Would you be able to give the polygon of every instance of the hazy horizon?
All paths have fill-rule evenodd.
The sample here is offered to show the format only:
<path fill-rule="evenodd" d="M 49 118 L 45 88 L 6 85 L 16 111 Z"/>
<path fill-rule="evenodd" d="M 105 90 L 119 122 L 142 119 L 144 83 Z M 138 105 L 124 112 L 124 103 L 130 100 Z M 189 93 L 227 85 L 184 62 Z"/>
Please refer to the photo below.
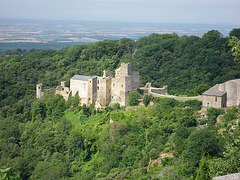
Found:
<path fill-rule="evenodd" d="M 67 1 L 61 0 L 37 0 L 33 1 L 27 0 L 0 0 L 0 18 L 9 19 L 32 19 L 55 20 L 100 21 L 109 22 L 121 22 L 144 23 L 168 23 L 195 24 L 233 24 L 235 25 L 240 24 L 240 1 L 236 0 L 198 0 L 194 1 L 186 0 L 111 0 L 71 0 Z"/>

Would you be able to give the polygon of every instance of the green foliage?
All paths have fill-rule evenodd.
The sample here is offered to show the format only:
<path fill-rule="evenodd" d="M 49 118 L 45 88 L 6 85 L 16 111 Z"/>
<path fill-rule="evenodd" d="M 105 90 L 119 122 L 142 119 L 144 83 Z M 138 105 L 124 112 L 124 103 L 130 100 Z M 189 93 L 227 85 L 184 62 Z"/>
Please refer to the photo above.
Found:
<path fill-rule="evenodd" d="M 214 126 L 215 122 L 216 124 L 216 119 L 218 115 L 220 115 L 224 113 L 224 110 L 222 109 L 210 108 L 207 110 L 208 122 L 209 127 L 210 126 Z"/>
<path fill-rule="evenodd" d="M 235 58 L 235 59 L 237 62 L 240 58 L 240 42 L 238 38 L 234 36 L 230 39 L 229 44 L 229 46 L 232 46 L 232 53 Z"/>
<path fill-rule="evenodd" d="M 138 105 L 139 101 L 138 99 L 140 98 L 140 94 L 135 92 L 131 93 L 128 94 L 129 104 L 130 106 L 134 106 Z"/>
<path fill-rule="evenodd" d="M 146 95 L 148 94 L 144 95 L 143 102 L 143 103 L 145 106 L 146 108 L 150 102 L 152 98 L 152 96 L 150 95 Z"/>
<path fill-rule="evenodd" d="M 194 110 L 200 110 L 202 105 L 202 102 L 197 100 L 187 100 L 189 101 L 185 101 L 185 106 L 189 106 L 190 107 Z"/>
<path fill-rule="evenodd" d="M 240 28 L 234 28 L 231 32 L 230 30 L 229 36 L 231 37 L 236 36 L 234 37 L 240 38 Z"/>
<path fill-rule="evenodd" d="M 105 40 L 101 42 L 64 48 L 60 50 L 33 50 L 29 51 L 17 50 L 1 54 L 0 63 L 0 145 L 0 167 L 12 167 L 9 172 L 18 174 L 23 179 L 107 179 L 193 179 L 202 176 L 208 164 L 210 177 L 230 173 L 239 172 L 239 128 L 232 132 L 222 135 L 214 131 L 214 124 L 218 115 L 223 114 L 225 110 L 208 109 L 208 123 L 212 129 L 201 129 L 195 127 L 197 110 L 201 107 L 201 103 L 195 100 L 183 102 L 167 98 L 153 98 L 154 105 L 148 108 L 134 107 L 134 110 L 125 111 L 125 107 L 119 108 L 119 103 L 105 109 L 96 110 L 92 105 L 78 106 L 80 98 L 76 96 L 65 102 L 62 96 L 46 92 L 42 99 L 36 100 L 35 88 L 37 83 L 44 83 L 44 89 L 54 88 L 63 80 L 68 81 L 74 74 L 91 75 L 101 76 L 104 69 L 108 69 L 113 72 L 123 62 L 132 62 L 134 70 L 139 71 L 141 78 L 141 86 L 150 81 L 156 88 L 167 84 L 170 92 L 174 94 L 185 93 L 191 95 L 201 94 L 207 87 L 227 80 L 239 78 L 240 68 L 232 56 L 231 49 L 228 45 L 229 38 L 224 38 L 218 31 L 210 31 L 202 37 L 188 36 L 180 37 L 176 34 L 153 34 L 135 41 L 126 38 L 119 40 Z M 236 119 L 237 109 L 229 109 L 224 117 L 227 122 Z M 161 167 L 149 160 L 157 158 L 163 154 L 172 155 L 163 159 Z M 128 100 L 138 104 L 139 94 L 137 93 Z M 201 156 L 204 152 L 210 155 L 208 160 L 201 160 Z M 238 31 L 232 31 L 231 36 L 237 35 Z M 197 174 L 197 167 L 200 162 L 200 166 Z"/>
<path fill-rule="evenodd" d="M 118 103 L 116 103 L 111 107 L 115 110 L 120 109 L 120 104 Z"/>
<path fill-rule="evenodd" d="M 217 156 L 221 149 L 221 146 L 218 138 L 215 132 L 207 128 L 206 128 L 199 130 L 192 133 L 189 137 L 188 143 L 186 149 L 186 157 L 196 164 L 197 165 L 203 153 L 208 154 L 212 156 Z"/>
<path fill-rule="evenodd" d="M 208 157 L 203 156 L 205 155 L 203 154 L 200 162 L 199 167 L 197 171 L 197 175 L 195 179 L 196 180 L 209 180 L 213 178 L 210 178 L 209 171 L 209 167 L 208 160 L 210 159 L 209 155 Z"/>
<path fill-rule="evenodd" d="M 19 175 L 15 174 L 12 174 L 10 171 L 11 168 L 6 168 L 4 169 L 0 169 L 0 179 L 3 180 L 20 180 L 21 179 Z"/>
<path fill-rule="evenodd" d="M 194 93 L 199 95 L 203 95 L 201 94 L 210 88 L 210 86 L 206 84 L 202 84 L 197 86 L 194 88 Z"/>
<path fill-rule="evenodd" d="M 143 95 L 144 91 L 143 89 L 137 88 L 137 92 L 142 95 Z"/>
<path fill-rule="evenodd" d="M 80 100 L 79 96 L 72 96 L 70 97 L 69 97 L 67 102 L 66 103 L 66 107 L 69 108 L 73 108 L 78 106 L 80 101 Z"/>

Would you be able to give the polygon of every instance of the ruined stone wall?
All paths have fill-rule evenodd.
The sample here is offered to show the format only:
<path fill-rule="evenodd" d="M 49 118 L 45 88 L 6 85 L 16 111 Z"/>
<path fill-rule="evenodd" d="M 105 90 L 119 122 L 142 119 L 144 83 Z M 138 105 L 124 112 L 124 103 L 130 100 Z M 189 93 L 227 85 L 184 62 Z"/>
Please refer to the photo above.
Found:
<path fill-rule="evenodd" d="M 118 103 L 122 106 L 125 106 L 125 86 L 126 86 L 125 82 L 125 78 L 123 77 L 116 77 L 112 79 L 112 98 L 111 103 L 112 105 L 116 103 Z"/>
<path fill-rule="evenodd" d="M 41 98 L 43 95 L 43 85 L 41 84 L 37 84 L 36 87 L 36 97 L 37 99 L 41 99 Z"/>
<path fill-rule="evenodd" d="M 151 83 L 146 83 L 145 87 L 140 89 L 144 90 L 144 94 L 149 94 L 154 93 L 158 94 L 167 95 L 168 93 L 168 86 L 163 86 L 163 88 L 155 88 L 151 87 Z"/>
<path fill-rule="evenodd" d="M 111 105 L 115 104 L 113 103 L 118 103 L 122 106 L 128 105 L 128 94 L 135 91 L 139 86 L 140 82 L 139 81 L 139 75 L 137 72 L 133 72 L 132 69 L 132 65 L 129 63 L 122 63 L 120 67 L 115 72 L 115 78 L 112 78 L 112 96 Z"/>
<path fill-rule="evenodd" d="M 93 104 L 95 107 L 95 103 L 97 98 L 97 77 L 96 77 L 92 79 L 88 79 L 87 83 L 88 87 L 87 94 L 87 101 L 86 105 L 88 105 Z"/>
<path fill-rule="evenodd" d="M 92 104 L 97 107 L 106 107 L 113 104 L 118 103 L 122 106 L 128 105 L 128 94 L 132 92 L 136 92 L 136 90 L 140 85 L 140 80 L 139 82 L 140 77 L 138 72 L 133 72 L 131 63 L 121 63 L 121 65 L 115 72 L 115 77 L 113 78 L 110 71 L 104 70 L 103 77 L 95 77 L 76 75 L 70 79 L 70 89 L 66 86 L 66 82 L 61 82 L 61 86 L 59 86 L 54 90 L 57 94 L 61 94 L 66 101 L 70 96 L 78 95 L 80 98 L 80 105 L 86 104 L 87 105 Z M 36 93 L 37 98 L 41 98 L 44 91 L 42 88 L 42 83 L 36 86 Z"/>
<path fill-rule="evenodd" d="M 72 91 L 72 96 L 78 95 L 80 98 L 80 103 L 81 105 L 86 104 L 88 104 L 88 81 L 74 80 L 76 79 L 70 79 L 70 91 Z"/>
<path fill-rule="evenodd" d="M 56 88 L 55 94 L 59 94 L 62 95 L 66 102 L 71 95 L 71 93 L 68 87 L 64 87 L 60 89 L 58 88 Z M 61 85 L 60 87 L 62 87 Z"/>
<path fill-rule="evenodd" d="M 138 72 L 134 71 L 133 70 L 132 77 L 132 88 L 134 92 L 138 92 L 137 91 L 136 89 L 140 87 L 140 77 Z"/>
<path fill-rule="evenodd" d="M 151 88 L 150 91 L 150 93 L 155 93 L 160 94 L 167 95 L 168 91 L 167 92 L 167 88 Z"/>
<path fill-rule="evenodd" d="M 111 90 L 112 78 L 108 77 L 99 77 L 97 81 L 98 81 L 97 90 L 97 100 L 99 104 L 98 106 L 105 107 L 109 106 L 110 102 L 111 104 L 111 99 L 112 95 L 111 97 L 112 92 Z"/>
<path fill-rule="evenodd" d="M 121 63 L 121 65 L 115 72 L 115 77 L 119 77 L 132 76 L 132 64 L 128 63 Z"/>

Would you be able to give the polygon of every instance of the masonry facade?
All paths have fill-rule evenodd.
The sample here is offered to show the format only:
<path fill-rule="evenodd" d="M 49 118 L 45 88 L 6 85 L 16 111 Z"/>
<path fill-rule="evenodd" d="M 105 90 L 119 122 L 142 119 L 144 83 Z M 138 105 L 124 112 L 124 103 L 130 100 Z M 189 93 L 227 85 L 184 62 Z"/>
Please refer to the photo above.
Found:
<path fill-rule="evenodd" d="M 203 107 L 211 107 L 218 108 L 229 107 L 239 105 L 240 101 L 240 79 L 234 79 L 236 80 L 231 80 L 221 84 L 217 84 L 202 94 L 202 101 Z"/>
<path fill-rule="evenodd" d="M 92 104 L 96 107 L 105 107 L 110 106 L 116 103 L 118 103 L 122 106 L 128 105 L 128 94 L 133 92 L 137 92 L 137 90 L 140 86 L 140 80 L 139 73 L 132 70 L 132 64 L 128 63 L 121 63 L 121 65 L 115 72 L 115 77 L 108 71 L 104 70 L 102 77 L 92 76 L 88 76 L 74 75 L 70 80 L 70 88 L 66 87 L 64 82 L 60 83 L 62 84 L 56 88 L 55 93 L 62 94 L 66 101 L 70 96 L 76 96 L 76 95 L 80 97 L 80 105 L 86 104 L 87 105 Z M 38 84 L 36 87 L 36 93 L 37 98 L 41 98 L 44 92 L 47 91 L 42 88 L 42 84 Z"/>

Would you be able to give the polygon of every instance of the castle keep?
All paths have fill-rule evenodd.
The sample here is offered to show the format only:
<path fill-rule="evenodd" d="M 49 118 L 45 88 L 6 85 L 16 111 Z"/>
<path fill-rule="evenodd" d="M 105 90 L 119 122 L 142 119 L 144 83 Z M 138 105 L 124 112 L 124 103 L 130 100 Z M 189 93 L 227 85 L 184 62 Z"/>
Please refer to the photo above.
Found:
<path fill-rule="evenodd" d="M 40 99 L 45 91 L 53 91 L 57 94 L 61 94 L 66 101 L 70 96 L 76 96 L 76 95 L 80 97 L 80 105 L 86 104 L 87 105 L 92 104 L 96 107 L 106 107 L 118 103 L 122 106 L 128 105 L 128 94 L 132 92 L 136 92 L 136 89 L 140 87 L 140 80 L 139 73 L 132 70 L 132 64 L 128 63 L 121 63 L 121 65 L 115 72 L 115 77 L 113 77 L 109 71 L 104 70 L 102 77 L 94 76 L 90 76 L 74 75 L 70 80 L 70 88 L 65 86 L 65 82 L 61 82 L 61 86 L 59 86 L 54 90 L 53 89 L 47 90 L 43 90 L 41 83 L 36 86 L 36 97 Z"/>

